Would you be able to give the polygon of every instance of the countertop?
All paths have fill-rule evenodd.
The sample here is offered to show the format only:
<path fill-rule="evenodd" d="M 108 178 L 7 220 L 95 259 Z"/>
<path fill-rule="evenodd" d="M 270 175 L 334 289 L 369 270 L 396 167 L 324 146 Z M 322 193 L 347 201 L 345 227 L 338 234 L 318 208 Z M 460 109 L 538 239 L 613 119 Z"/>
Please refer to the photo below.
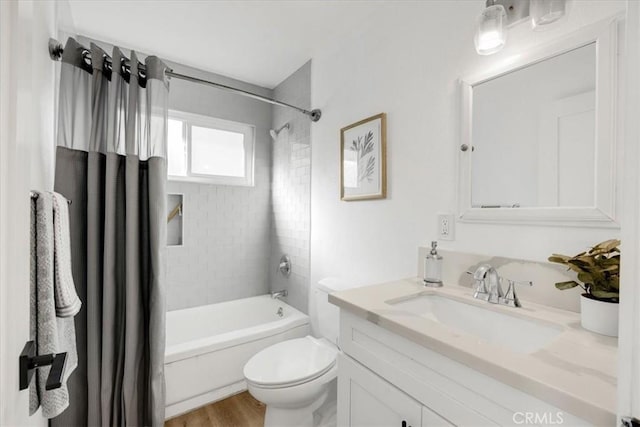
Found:
<path fill-rule="evenodd" d="M 425 288 L 420 279 L 412 278 L 337 292 L 329 296 L 330 302 L 356 315 L 369 320 L 386 329 L 487 375 L 597 425 L 615 425 L 617 385 L 616 377 L 617 365 L 617 339 L 589 332 L 580 327 L 580 314 L 522 301 L 523 307 L 516 308 L 497 305 L 474 299 L 470 288 L 448 285 L 438 288 Z M 563 331 L 545 347 L 529 354 L 517 353 L 490 343 L 482 341 L 475 337 L 419 315 L 407 315 L 406 311 L 385 302 L 425 292 L 430 292 L 513 316 L 531 319 L 560 326 Z"/>

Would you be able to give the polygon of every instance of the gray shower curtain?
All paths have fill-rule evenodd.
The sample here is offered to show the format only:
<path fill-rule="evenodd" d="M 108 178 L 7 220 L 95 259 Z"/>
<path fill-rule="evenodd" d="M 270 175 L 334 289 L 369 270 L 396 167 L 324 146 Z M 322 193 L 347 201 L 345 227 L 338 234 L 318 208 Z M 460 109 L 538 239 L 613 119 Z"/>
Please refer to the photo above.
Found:
<path fill-rule="evenodd" d="M 124 55 L 116 46 L 113 51 L 110 69 L 105 62 L 106 53 L 93 43 L 90 48 L 91 64 L 82 56 L 88 50 L 71 37 L 64 48 L 60 83 L 55 180 L 55 190 L 71 200 L 70 213 L 73 277 L 83 303 L 81 312 L 76 318 L 79 366 L 68 381 L 70 407 L 50 423 L 54 426 L 125 426 L 162 425 L 164 421 L 165 272 L 166 214 L 166 155 L 168 88 L 163 62 L 156 57 L 146 57 L 146 73 L 138 73 L 138 58 L 131 52 L 129 76 Z"/>

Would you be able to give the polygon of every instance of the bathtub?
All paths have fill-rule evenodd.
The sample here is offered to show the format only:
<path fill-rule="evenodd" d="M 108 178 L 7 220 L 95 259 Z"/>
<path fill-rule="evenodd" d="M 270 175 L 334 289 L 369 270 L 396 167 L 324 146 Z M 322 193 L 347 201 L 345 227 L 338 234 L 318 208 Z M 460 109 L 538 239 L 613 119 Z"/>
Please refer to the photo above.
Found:
<path fill-rule="evenodd" d="M 166 382 L 166 419 L 237 393 L 246 389 L 243 373 L 244 364 L 261 349 L 284 340 L 306 336 L 310 333 L 309 317 L 280 300 L 272 299 L 268 294 L 244 299 L 167 312 L 166 323 L 165 378 Z"/>

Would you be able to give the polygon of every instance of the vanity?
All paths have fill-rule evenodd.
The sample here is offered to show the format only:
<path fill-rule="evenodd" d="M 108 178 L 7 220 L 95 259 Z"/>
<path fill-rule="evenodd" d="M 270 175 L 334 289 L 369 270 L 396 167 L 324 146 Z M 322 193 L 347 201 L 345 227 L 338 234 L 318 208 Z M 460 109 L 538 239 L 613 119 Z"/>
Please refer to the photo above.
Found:
<path fill-rule="evenodd" d="M 447 283 L 441 288 L 424 288 L 421 279 L 406 279 L 331 294 L 328 300 L 340 308 L 339 344 L 343 352 L 339 357 L 338 392 L 338 426 L 387 426 L 410 427 L 426 426 L 565 425 L 569 426 L 616 425 L 616 339 L 581 330 L 579 314 L 530 303 L 520 308 L 494 304 L 473 298 L 473 289 Z"/>

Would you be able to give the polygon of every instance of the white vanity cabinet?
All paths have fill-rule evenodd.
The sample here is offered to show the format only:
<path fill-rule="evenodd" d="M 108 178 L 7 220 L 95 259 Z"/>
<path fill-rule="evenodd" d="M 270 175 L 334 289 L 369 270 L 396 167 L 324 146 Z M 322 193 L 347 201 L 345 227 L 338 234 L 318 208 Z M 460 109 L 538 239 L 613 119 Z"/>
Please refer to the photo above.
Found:
<path fill-rule="evenodd" d="M 343 353 L 339 358 L 338 417 L 338 426 L 369 427 L 389 427 L 452 426 L 448 422 L 412 398 Z"/>
<path fill-rule="evenodd" d="M 338 361 L 338 427 L 361 427 L 476 426 L 547 425 L 588 426 L 588 422 L 468 367 L 413 341 L 376 324 L 380 319 L 370 314 L 370 320 L 355 315 L 344 309 L 340 309 L 340 345 L 343 351 Z"/>

